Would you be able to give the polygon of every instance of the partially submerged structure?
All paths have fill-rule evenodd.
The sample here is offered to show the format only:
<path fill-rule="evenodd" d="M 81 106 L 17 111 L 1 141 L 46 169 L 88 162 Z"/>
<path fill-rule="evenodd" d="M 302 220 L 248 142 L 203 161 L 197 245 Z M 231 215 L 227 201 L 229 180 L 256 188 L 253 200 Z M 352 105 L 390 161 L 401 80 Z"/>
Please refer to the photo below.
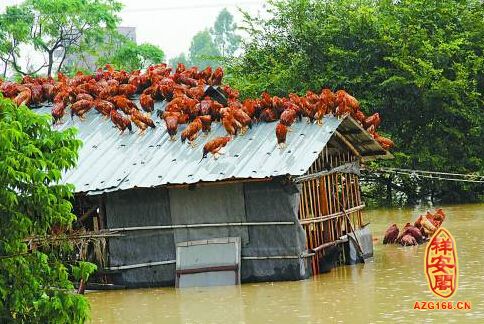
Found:
<path fill-rule="evenodd" d="M 78 137 L 84 142 L 77 167 L 64 174 L 63 181 L 74 184 L 76 189 L 75 209 L 81 223 L 105 235 L 94 247 L 94 254 L 106 282 L 130 287 L 157 286 L 180 284 L 180 277 L 188 276 L 185 282 L 226 283 L 232 281 L 266 281 L 303 279 L 327 270 L 328 263 L 350 263 L 372 254 L 371 236 L 361 234 L 365 227 L 362 212 L 363 207 L 358 180 L 360 162 L 370 159 L 391 157 L 351 116 L 341 120 L 326 116 L 322 126 L 300 122 L 293 124 L 285 149 L 277 149 L 273 123 L 260 123 L 243 136 L 238 136 L 230 142 L 219 159 L 208 158 L 201 161 L 203 143 L 214 137 L 226 135 L 220 123 L 215 123 L 208 137 L 199 137 L 197 149 L 170 140 L 164 125 L 159 119 L 155 128 L 144 135 L 122 133 L 92 110 L 85 121 L 71 120 L 54 127 L 61 129 L 73 126 L 79 128 Z M 41 108 L 48 114 L 51 108 Z M 194 247 L 192 251 L 183 248 Z"/>

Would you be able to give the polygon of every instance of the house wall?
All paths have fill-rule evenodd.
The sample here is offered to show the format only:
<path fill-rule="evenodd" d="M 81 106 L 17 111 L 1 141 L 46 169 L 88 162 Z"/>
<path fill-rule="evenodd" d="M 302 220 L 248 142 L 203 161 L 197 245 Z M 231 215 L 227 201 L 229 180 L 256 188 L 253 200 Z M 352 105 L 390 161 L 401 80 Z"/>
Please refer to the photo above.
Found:
<path fill-rule="evenodd" d="M 308 259 L 301 256 L 306 251 L 306 236 L 298 221 L 299 199 L 299 188 L 292 184 L 284 185 L 277 181 L 266 182 L 241 183 L 222 185 L 214 185 L 191 188 L 174 188 L 138 189 L 108 193 L 106 197 L 106 224 L 109 229 L 124 227 L 159 225 L 209 224 L 218 223 L 295 222 L 291 225 L 228 226 L 129 231 L 123 232 L 124 236 L 109 238 L 108 246 L 109 266 L 113 267 L 176 260 L 175 249 L 176 243 L 186 241 L 225 237 L 240 237 L 242 244 L 241 282 L 254 281 L 300 280 L 309 277 L 310 273 Z M 112 277 L 113 283 L 133 287 L 174 285 L 175 277 L 175 263 L 154 266 L 148 266 L 132 269 L 117 270 Z"/>

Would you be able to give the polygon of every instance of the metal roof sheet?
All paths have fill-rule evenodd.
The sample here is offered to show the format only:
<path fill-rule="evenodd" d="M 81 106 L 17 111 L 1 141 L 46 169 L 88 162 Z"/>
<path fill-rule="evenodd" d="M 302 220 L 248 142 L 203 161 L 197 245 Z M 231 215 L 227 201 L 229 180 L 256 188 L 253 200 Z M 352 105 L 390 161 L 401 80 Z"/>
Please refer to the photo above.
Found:
<path fill-rule="evenodd" d="M 80 152 L 77 166 L 63 174 L 62 182 L 75 184 L 76 192 L 95 194 L 110 191 L 124 190 L 137 187 L 152 187 L 170 184 L 188 184 L 200 182 L 210 182 L 230 179 L 265 178 L 284 175 L 298 176 L 304 174 L 316 159 L 338 127 L 342 124 L 349 130 L 357 123 L 350 118 L 340 120 L 334 117 L 325 116 L 323 126 L 301 122 L 296 122 L 287 136 L 287 147 L 282 150 L 276 146 L 275 127 L 276 123 L 263 123 L 257 124 L 243 136 L 238 136 L 228 143 L 224 150 L 224 154 L 217 160 L 210 156 L 200 162 L 203 145 L 214 137 L 227 135 L 221 123 L 213 123 L 211 133 L 206 137 L 201 134 L 196 141 L 197 147 L 193 148 L 177 139 L 177 142 L 170 141 L 163 121 L 153 115 L 157 128 L 148 129 L 144 135 L 126 132 L 122 135 L 110 121 L 91 109 L 83 122 L 76 117 L 72 120 L 66 116 L 64 123 L 53 127 L 58 130 L 74 127 L 78 128 L 78 138 L 84 142 Z M 39 113 L 50 113 L 52 107 L 47 106 L 35 110 Z M 164 103 L 157 102 L 154 110 L 163 108 Z M 373 141 L 377 148 L 381 150 L 380 145 Z M 186 126 L 180 125 L 179 133 Z M 374 151 L 374 147 L 367 148 Z"/>

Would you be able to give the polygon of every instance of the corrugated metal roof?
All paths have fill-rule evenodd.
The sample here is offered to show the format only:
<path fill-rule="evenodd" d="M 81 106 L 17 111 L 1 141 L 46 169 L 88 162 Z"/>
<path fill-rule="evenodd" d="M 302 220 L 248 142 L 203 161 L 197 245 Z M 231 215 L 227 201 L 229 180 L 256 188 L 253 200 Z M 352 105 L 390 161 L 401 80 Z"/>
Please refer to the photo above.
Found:
<path fill-rule="evenodd" d="M 74 184 L 77 192 L 82 192 L 94 194 L 109 191 L 124 190 L 137 187 L 152 187 L 170 184 L 188 184 L 200 182 L 210 182 L 229 179 L 254 178 L 259 179 L 283 175 L 299 176 L 306 172 L 341 124 L 345 124 L 345 129 L 351 129 L 356 123 L 350 118 L 340 120 L 334 117 L 325 117 L 323 126 L 301 122 L 295 123 L 287 136 L 287 147 L 282 150 L 276 147 L 275 127 L 276 123 L 259 123 L 243 136 L 238 136 L 227 145 L 222 156 L 217 160 L 210 156 L 200 162 L 203 145 L 209 140 L 219 136 L 225 136 L 226 132 L 220 123 L 213 123 L 211 133 L 206 137 L 202 135 L 196 140 L 197 148 L 192 148 L 187 143 L 183 144 L 179 139 L 175 142 L 170 141 L 163 121 L 154 116 L 157 128 L 147 130 L 144 136 L 127 132 L 121 135 L 108 118 L 107 120 L 92 109 L 82 122 L 75 116 L 73 120 L 66 116 L 65 123 L 53 127 L 59 130 L 74 127 L 78 128 L 78 137 L 84 143 L 79 153 L 78 166 L 64 173 L 61 181 Z M 50 106 L 35 110 L 39 113 L 50 113 Z M 159 109 L 165 104 L 156 102 L 155 109 Z M 183 124 L 179 129 L 179 133 L 184 128 Z M 377 149 L 381 149 L 377 143 Z"/>

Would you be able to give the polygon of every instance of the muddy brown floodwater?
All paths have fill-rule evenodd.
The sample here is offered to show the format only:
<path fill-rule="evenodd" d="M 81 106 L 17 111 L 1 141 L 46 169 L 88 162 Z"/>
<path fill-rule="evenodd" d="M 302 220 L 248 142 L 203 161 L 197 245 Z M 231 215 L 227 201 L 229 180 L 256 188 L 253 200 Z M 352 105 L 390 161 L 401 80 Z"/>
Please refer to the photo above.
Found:
<path fill-rule="evenodd" d="M 460 323 L 470 321 L 484 323 L 484 256 L 483 249 L 484 227 L 484 204 L 442 206 L 448 216 L 444 225 L 453 235 L 457 244 L 460 274 L 457 292 L 449 299 L 455 301 L 470 301 L 472 309 L 468 311 L 446 310 L 413 310 L 414 301 L 439 301 L 428 288 L 424 272 L 424 259 L 425 245 L 413 247 L 382 246 L 382 233 L 390 223 L 403 224 L 416 218 L 425 209 L 385 209 L 366 211 L 366 219 L 370 219 L 375 241 L 375 256 L 364 264 L 335 268 L 331 272 L 304 281 L 267 283 L 252 283 L 228 287 L 195 288 L 180 290 L 172 288 L 138 289 L 103 292 L 91 292 L 87 294 L 92 310 L 92 322 L 97 323 L 299 323 L 348 323 L 374 323 L 394 321 L 413 322 Z"/>

